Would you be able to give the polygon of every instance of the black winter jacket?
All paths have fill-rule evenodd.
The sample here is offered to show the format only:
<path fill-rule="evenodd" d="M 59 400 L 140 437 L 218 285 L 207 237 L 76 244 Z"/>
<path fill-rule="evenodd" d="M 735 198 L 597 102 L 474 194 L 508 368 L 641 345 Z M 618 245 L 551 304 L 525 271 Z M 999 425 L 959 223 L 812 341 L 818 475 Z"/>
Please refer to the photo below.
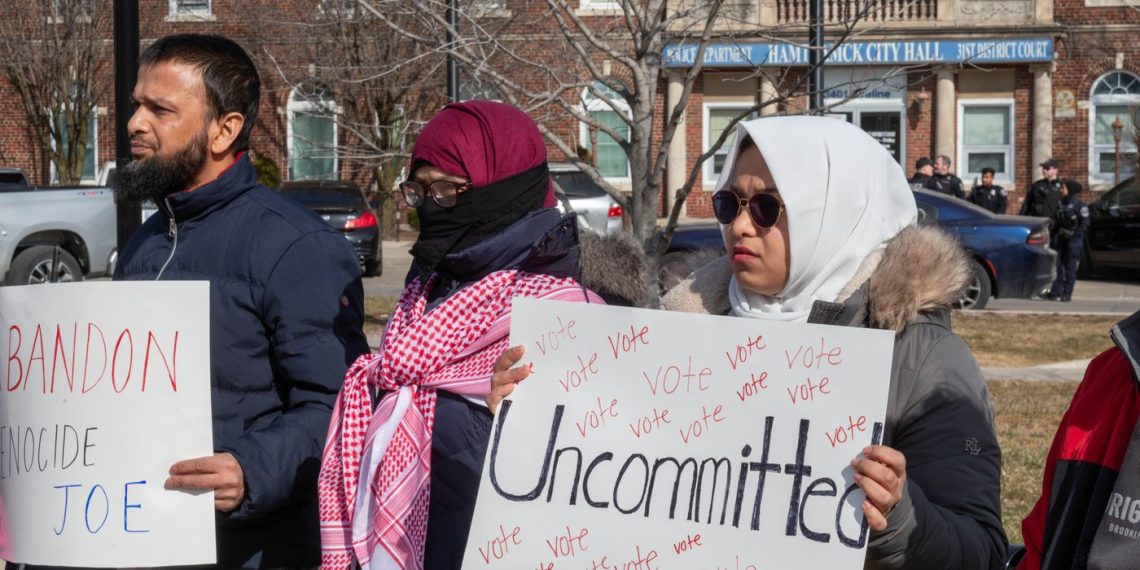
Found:
<path fill-rule="evenodd" d="M 1020 215 L 1038 216 L 1053 219 L 1061 199 L 1060 189 L 1062 182 L 1059 178 L 1051 181 L 1044 179 L 1040 179 L 1034 182 L 1028 190 L 1020 211 Z"/>
<path fill-rule="evenodd" d="M 332 408 L 348 365 L 368 347 L 362 331 L 363 295 L 358 261 L 346 240 L 306 208 L 257 183 L 249 157 L 244 154 L 216 180 L 191 191 L 172 194 L 129 240 L 115 274 L 117 280 L 204 280 L 210 282 L 211 375 L 214 449 L 231 453 L 243 468 L 246 496 L 237 510 L 217 516 L 218 566 L 225 568 L 302 567 L 319 563 L 319 538 L 316 515 L 316 480 Z"/>

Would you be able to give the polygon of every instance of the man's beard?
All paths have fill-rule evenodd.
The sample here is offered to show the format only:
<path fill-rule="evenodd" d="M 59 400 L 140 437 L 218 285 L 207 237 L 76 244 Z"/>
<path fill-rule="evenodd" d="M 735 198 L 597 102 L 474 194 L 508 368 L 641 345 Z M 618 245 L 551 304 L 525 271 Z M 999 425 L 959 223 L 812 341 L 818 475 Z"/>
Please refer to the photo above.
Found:
<path fill-rule="evenodd" d="M 140 203 L 148 201 L 158 204 L 170 194 L 188 189 L 205 164 L 207 149 L 207 135 L 204 131 L 171 159 L 160 157 L 156 152 L 149 158 L 133 160 L 118 170 L 114 190 L 117 201 L 124 203 Z"/>

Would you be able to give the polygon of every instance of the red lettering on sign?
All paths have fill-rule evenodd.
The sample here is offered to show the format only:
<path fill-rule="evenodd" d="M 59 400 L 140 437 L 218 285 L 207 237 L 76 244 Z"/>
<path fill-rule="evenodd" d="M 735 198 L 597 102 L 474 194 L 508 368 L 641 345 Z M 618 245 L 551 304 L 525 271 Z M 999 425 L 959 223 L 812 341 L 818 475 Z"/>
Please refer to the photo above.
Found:
<path fill-rule="evenodd" d="M 707 410 L 706 406 L 702 405 L 702 416 L 694 421 L 687 427 L 679 431 L 682 441 L 687 444 L 692 438 L 698 438 L 707 433 L 711 423 L 719 423 L 725 419 L 723 412 L 723 405 L 719 404 L 711 411 Z"/>
<path fill-rule="evenodd" d="M 662 424 L 672 423 L 669 419 L 669 409 L 664 409 L 661 411 L 654 407 L 651 415 L 643 416 L 634 422 L 629 424 L 630 429 L 634 433 L 635 437 L 639 438 L 643 435 L 650 433 L 654 430 L 660 428 Z"/>
<path fill-rule="evenodd" d="M 509 533 L 500 523 L 499 528 L 501 534 L 486 541 L 484 546 L 477 547 L 478 550 L 485 563 L 489 565 L 492 560 L 501 560 L 508 554 L 512 545 L 516 546 L 521 544 L 521 539 L 519 536 L 521 528 L 516 525 Z"/>
<path fill-rule="evenodd" d="M 582 422 L 575 422 L 577 428 L 580 434 L 584 437 L 589 430 L 599 428 L 605 426 L 608 418 L 616 418 L 618 414 L 616 410 L 617 400 L 613 398 L 608 404 L 603 404 L 601 397 L 596 398 L 596 409 L 588 410 L 584 415 Z"/>
<path fill-rule="evenodd" d="M 801 401 L 813 401 L 816 397 L 817 393 L 824 395 L 830 394 L 829 383 L 829 378 L 824 377 L 817 384 L 809 377 L 802 383 L 786 389 L 793 405 Z"/>
<path fill-rule="evenodd" d="M 573 557 L 581 551 L 585 551 L 589 548 L 584 541 L 585 537 L 589 534 L 589 528 L 582 528 L 575 532 L 571 531 L 571 527 L 565 526 L 565 533 L 560 533 L 551 538 L 544 540 L 556 559 L 563 557 Z"/>
<path fill-rule="evenodd" d="M 564 324 L 561 317 L 556 317 L 557 327 L 539 336 L 534 342 L 541 355 L 545 356 L 548 351 L 551 352 L 558 350 L 564 341 L 568 339 L 572 340 L 577 338 L 573 330 L 577 321 L 570 320 L 568 323 Z"/>
<path fill-rule="evenodd" d="M 828 441 L 833 449 L 838 444 L 843 444 L 854 440 L 856 431 L 861 432 L 866 432 L 866 416 L 861 416 L 857 419 L 853 419 L 850 415 L 848 418 L 849 422 L 848 426 L 844 426 L 840 425 L 829 433 L 825 432 Z"/>
<path fill-rule="evenodd" d="M 742 402 L 747 398 L 755 395 L 768 388 L 766 381 L 768 376 L 766 371 L 762 371 L 760 375 L 751 374 L 751 381 L 746 382 L 742 385 L 741 389 L 736 391 L 738 397 Z"/>
<path fill-rule="evenodd" d="M 637 330 L 631 324 L 628 335 L 622 331 L 618 331 L 613 335 L 607 337 L 614 358 L 617 359 L 621 353 L 636 352 L 639 345 L 648 346 L 649 340 L 647 337 L 649 330 L 648 326 L 643 326 Z"/>

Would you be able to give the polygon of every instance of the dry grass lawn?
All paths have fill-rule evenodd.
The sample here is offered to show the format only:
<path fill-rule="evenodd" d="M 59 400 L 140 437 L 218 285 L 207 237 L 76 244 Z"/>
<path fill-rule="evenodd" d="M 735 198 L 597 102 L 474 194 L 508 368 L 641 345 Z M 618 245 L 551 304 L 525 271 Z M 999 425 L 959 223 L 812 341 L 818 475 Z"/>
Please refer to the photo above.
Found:
<path fill-rule="evenodd" d="M 1004 527 L 1011 543 L 1022 543 L 1020 522 L 1029 513 L 1041 492 L 1041 481 L 1044 461 L 1057 427 L 1077 386 L 1077 382 L 1063 382 L 990 381 L 989 387 L 995 411 L 999 441 L 1003 454 L 1002 485 L 1002 515 Z"/>
<path fill-rule="evenodd" d="M 1118 316 L 1060 315 L 1012 315 L 988 312 L 955 312 L 952 319 L 954 331 L 967 342 L 982 367 L 1025 367 L 1081 359 L 1090 359 L 1111 346 L 1107 331 L 1122 318 Z"/>

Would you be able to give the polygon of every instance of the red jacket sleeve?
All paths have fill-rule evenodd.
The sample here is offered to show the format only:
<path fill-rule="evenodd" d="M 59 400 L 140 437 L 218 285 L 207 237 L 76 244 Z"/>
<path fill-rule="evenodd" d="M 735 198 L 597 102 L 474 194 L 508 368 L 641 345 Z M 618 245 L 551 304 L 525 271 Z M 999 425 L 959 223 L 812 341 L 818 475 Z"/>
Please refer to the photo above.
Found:
<path fill-rule="evenodd" d="M 1070 567 L 1074 553 L 1087 554 L 1097 524 L 1084 524 L 1094 516 L 1098 522 L 1112 487 L 1091 484 L 1107 470 L 1115 474 L 1119 470 L 1140 410 L 1140 400 L 1129 362 L 1123 353 L 1114 347 L 1101 354 L 1091 362 L 1056 432 L 1044 466 L 1041 497 L 1021 524 L 1026 553 L 1019 566 L 1020 570 L 1036 570 L 1040 568 Z M 1054 481 L 1063 481 L 1063 486 L 1054 489 Z"/>

